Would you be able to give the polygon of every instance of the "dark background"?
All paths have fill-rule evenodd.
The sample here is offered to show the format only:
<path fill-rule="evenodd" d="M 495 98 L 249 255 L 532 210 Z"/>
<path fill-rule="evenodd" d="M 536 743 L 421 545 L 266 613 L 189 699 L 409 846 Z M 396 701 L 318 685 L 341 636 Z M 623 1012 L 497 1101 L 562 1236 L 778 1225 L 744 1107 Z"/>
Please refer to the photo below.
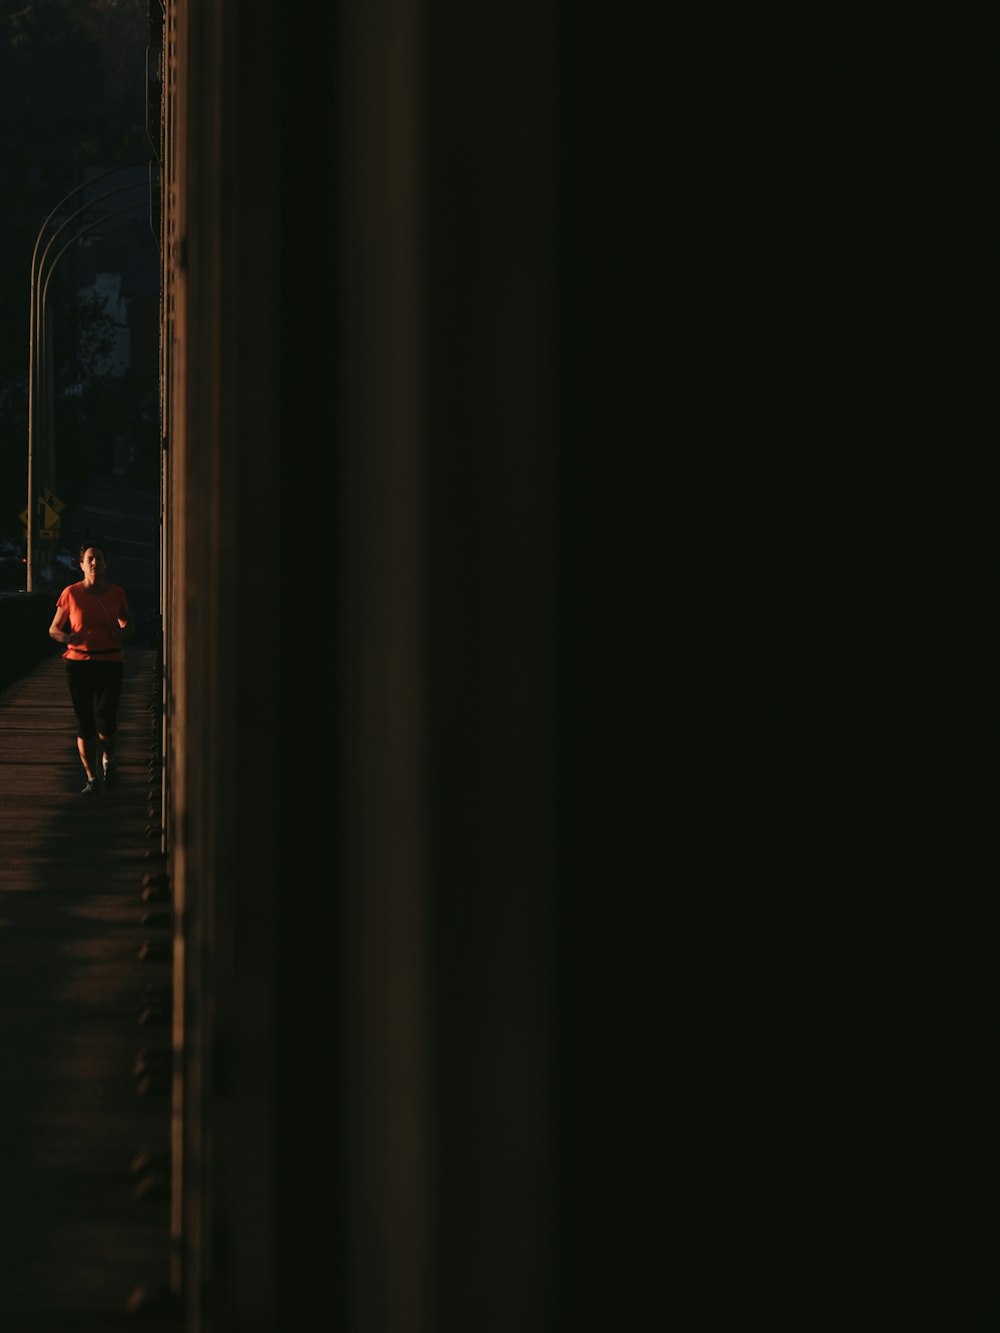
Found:
<path fill-rule="evenodd" d="M 156 494 L 159 483 L 158 324 L 159 258 L 153 232 L 158 206 L 146 114 L 146 52 L 151 43 L 149 7 L 141 0 L 123 0 L 121 4 L 9 3 L 0 3 L 0 194 L 4 202 L 0 231 L 0 537 L 24 550 L 27 537 L 20 516 L 27 503 L 29 300 L 33 275 L 38 293 L 47 292 L 46 326 L 52 339 L 46 364 L 51 374 L 54 448 L 51 457 L 42 419 L 43 393 L 36 383 L 35 490 L 51 489 L 63 503 L 58 538 L 40 545 L 35 588 L 53 594 L 80 574 L 74 558 L 82 540 L 95 536 L 114 547 L 116 580 L 124 585 L 142 629 L 140 642 L 155 643 L 149 624 L 155 598 Z M 122 374 L 105 373 L 101 358 L 91 354 L 109 334 L 109 317 L 80 301 L 79 291 L 93 284 L 98 273 L 118 274 L 130 341 L 130 363 Z M 0 564 L 0 592 L 24 588 L 27 573 L 17 556 Z"/>
<path fill-rule="evenodd" d="M 748 1233 L 756 1217 L 795 1308 L 848 1306 L 876 1270 L 901 1275 L 885 1313 L 907 1302 L 948 1305 L 957 1252 L 977 1243 L 960 1221 L 952 1235 L 940 1219 L 962 1214 L 962 1178 L 977 1150 L 974 1120 L 985 964 L 980 935 L 988 915 L 983 718 L 989 515 L 992 415 L 987 409 L 987 243 L 985 74 L 979 56 L 984 33 L 958 19 L 939 22 L 901 6 L 858 8 L 768 6 L 707 31 L 688 83 L 694 114 L 689 276 L 700 289 L 692 325 L 697 520 L 683 529 L 691 560 L 693 655 L 705 674 L 693 688 L 702 883 L 711 906 L 701 957 L 723 997 L 707 1018 L 703 1049 L 715 1075 L 713 1155 Z"/>

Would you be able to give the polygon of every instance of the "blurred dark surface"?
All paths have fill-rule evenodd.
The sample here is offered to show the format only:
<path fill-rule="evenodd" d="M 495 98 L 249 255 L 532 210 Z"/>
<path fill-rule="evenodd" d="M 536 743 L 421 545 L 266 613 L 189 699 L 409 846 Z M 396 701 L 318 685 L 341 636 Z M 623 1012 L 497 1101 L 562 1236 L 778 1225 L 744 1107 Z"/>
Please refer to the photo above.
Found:
<path fill-rule="evenodd" d="M 868 1255 L 886 1248 L 892 1266 L 919 1252 L 925 1264 L 898 1293 L 881 1284 L 882 1309 L 927 1298 L 946 1322 L 950 1243 L 940 1219 L 962 1206 L 950 1155 L 962 1156 L 961 1109 L 975 1099 L 975 1043 L 981 1036 L 987 820 L 984 816 L 983 633 L 991 566 L 985 493 L 993 449 L 984 276 L 990 251 L 984 172 L 987 79 L 977 52 L 983 31 L 894 7 L 864 13 L 780 6 L 729 21 L 706 41 L 693 161 L 691 256 L 691 396 L 699 399 L 693 436 L 703 457 L 690 474 L 700 502 L 683 531 L 695 582 L 685 660 L 697 668 L 688 723 L 698 858 L 706 899 L 701 960 L 723 998 L 706 1012 L 705 1047 L 715 1055 L 718 1179 L 745 1188 L 742 1226 L 760 1189 L 780 1215 L 772 1236 L 803 1268 L 797 1310 L 847 1309 L 863 1282 L 838 1267 L 839 1242 L 850 1232 Z"/>
<path fill-rule="evenodd" d="M 0 690 L 61 649 L 49 637 L 47 632 L 54 613 L 54 600 L 41 593 L 14 592 L 0 595 Z"/>

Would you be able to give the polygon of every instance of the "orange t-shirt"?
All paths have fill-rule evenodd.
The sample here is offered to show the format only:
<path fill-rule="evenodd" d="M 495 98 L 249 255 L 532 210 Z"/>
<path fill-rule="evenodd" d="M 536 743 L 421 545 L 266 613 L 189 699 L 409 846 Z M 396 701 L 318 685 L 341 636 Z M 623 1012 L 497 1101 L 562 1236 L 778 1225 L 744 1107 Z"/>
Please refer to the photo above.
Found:
<path fill-rule="evenodd" d="M 90 589 L 81 581 L 64 587 L 57 600 L 57 606 L 68 613 L 69 628 L 74 632 L 82 632 L 85 636 L 83 642 L 66 646 L 62 657 L 71 661 L 97 660 L 110 662 L 123 661 L 122 645 L 114 637 L 120 619 L 129 620 L 128 604 L 124 590 L 121 586 L 109 583 L 99 595 Z"/>

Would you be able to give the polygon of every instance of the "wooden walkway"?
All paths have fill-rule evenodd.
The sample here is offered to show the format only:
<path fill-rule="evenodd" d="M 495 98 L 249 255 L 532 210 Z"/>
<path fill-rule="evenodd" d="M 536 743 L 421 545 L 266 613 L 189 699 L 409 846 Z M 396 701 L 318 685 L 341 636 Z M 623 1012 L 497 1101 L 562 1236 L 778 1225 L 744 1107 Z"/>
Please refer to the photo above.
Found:
<path fill-rule="evenodd" d="M 63 661 L 54 655 L 0 693 L 0 1329 L 5 1333 L 43 1333 L 177 1325 L 169 1308 L 170 912 L 160 878 L 155 652 L 141 648 L 126 650 L 125 683 L 119 719 L 118 755 L 123 780 L 117 792 L 85 799 Z"/>

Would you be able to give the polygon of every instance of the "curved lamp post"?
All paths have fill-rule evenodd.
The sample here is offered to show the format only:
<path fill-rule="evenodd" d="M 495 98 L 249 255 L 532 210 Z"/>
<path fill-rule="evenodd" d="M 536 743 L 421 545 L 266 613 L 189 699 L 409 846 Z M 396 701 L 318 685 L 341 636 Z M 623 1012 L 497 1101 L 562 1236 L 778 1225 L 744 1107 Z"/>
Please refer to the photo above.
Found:
<path fill-rule="evenodd" d="M 52 244 L 72 219 L 110 195 L 138 187 L 141 182 L 133 182 L 103 195 L 78 209 L 64 221 L 51 237 L 40 255 L 40 249 L 45 231 L 60 209 L 71 199 L 100 180 L 114 173 L 147 165 L 143 160 L 107 169 L 75 187 L 62 197 L 50 211 L 40 226 L 32 253 L 29 302 L 28 433 L 27 482 L 27 591 L 33 591 L 35 581 L 36 553 L 35 535 L 37 516 L 34 493 L 38 386 L 43 353 L 37 336 L 40 322 L 38 303 L 38 290 L 41 270 Z M 70 242 L 66 243 L 49 267 L 49 275 L 62 254 Z M 92 227 L 86 227 L 73 240 Z M 132 211 L 124 208 L 118 212 Z"/>
<path fill-rule="evenodd" d="M 105 193 L 70 215 L 51 237 L 40 259 L 36 279 L 35 321 L 36 327 L 36 411 L 35 434 L 39 419 L 43 428 L 41 432 L 48 446 L 50 471 L 54 466 L 51 435 L 51 413 L 47 382 L 51 379 L 46 362 L 48 350 L 44 330 L 48 284 L 55 266 L 72 243 L 101 223 L 122 213 L 134 211 L 135 205 L 130 205 L 110 213 L 102 214 L 74 234 L 62 247 L 51 261 L 43 284 L 42 275 L 49 250 L 61 234 L 74 219 L 106 199 L 126 191 L 144 187 L 140 181 Z"/>

